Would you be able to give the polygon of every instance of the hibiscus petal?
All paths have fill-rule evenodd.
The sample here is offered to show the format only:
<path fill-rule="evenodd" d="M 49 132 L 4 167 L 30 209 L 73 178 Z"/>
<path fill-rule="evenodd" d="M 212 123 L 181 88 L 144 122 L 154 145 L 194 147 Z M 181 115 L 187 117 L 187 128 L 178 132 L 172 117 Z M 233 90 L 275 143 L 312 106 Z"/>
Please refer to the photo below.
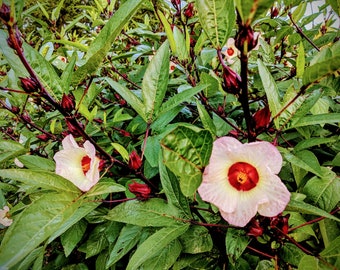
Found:
<path fill-rule="evenodd" d="M 64 150 L 68 150 L 76 148 L 80 148 L 71 134 L 68 135 L 64 138 L 62 142 L 63 148 Z"/>
<path fill-rule="evenodd" d="M 220 210 L 222 217 L 230 224 L 236 226 L 242 227 L 246 226 L 249 221 L 255 216 L 257 212 L 258 200 L 257 196 L 249 196 L 249 194 L 243 193 L 245 194 L 241 195 L 236 208 L 235 211 L 234 211 L 230 213 L 226 212 L 221 209 Z"/>
<path fill-rule="evenodd" d="M 249 158 L 253 163 L 255 165 L 261 165 L 261 166 L 265 165 L 273 174 L 277 174 L 280 172 L 282 165 L 282 157 L 280 153 L 275 146 L 268 142 L 263 141 L 261 142 L 255 142 L 243 145 L 243 151 L 247 153 Z"/>
<path fill-rule="evenodd" d="M 272 217 L 277 215 L 282 212 L 283 212 L 290 200 L 290 193 L 285 185 L 281 181 L 279 177 L 275 175 L 270 175 L 265 183 L 260 187 L 266 195 L 268 202 L 260 204 L 258 208 L 258 212 L 263 216 Z"/>
<path fill-rule="evenodd" d="M 221 182 L 216 183 L 216 182 L 207 181 L 202 183 L 198 189 L 198 191 L 202 199 L 209 202 L 213 204 L 220 209 L 226 212 L 231 212 L 235 211 L 239 198 L 239 193 L 227 182 Z"/>

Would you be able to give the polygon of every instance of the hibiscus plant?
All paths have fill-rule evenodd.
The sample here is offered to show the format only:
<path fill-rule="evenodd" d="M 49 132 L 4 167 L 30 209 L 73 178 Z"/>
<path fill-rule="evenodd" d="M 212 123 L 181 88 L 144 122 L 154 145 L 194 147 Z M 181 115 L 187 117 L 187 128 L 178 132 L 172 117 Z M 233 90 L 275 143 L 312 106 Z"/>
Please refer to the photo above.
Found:
<path fill-rule="evenodd" d="M 260 0 L 256 1 L 226 0 L 94 0 L 28 1 L 1 0 L 0 8 L 0 269 L 147 269 L 340 269 L 340 139 L 340 111 L 339 98 L 340 80 L 339 1 L 335 0 Z"/>

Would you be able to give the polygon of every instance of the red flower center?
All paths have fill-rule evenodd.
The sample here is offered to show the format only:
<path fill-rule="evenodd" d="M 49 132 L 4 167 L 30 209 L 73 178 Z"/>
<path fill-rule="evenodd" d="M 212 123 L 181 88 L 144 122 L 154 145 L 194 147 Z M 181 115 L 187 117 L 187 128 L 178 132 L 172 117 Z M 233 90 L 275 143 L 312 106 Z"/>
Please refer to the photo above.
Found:
<path fill-rule="evenodd" d="M 90 170 L 91 160 L 91 158 L 87 155 L 83 157 L 81 161 L 81 164 L 84 175 Z"/>
<path fill-rule="evenodd" d="M 227 49 L 227 53 L 230 57 L 231 56 L 234 54 L 234 49 L 230 47 Z"/>
<path fill-rule="evenodd" d="M 255 167 L 247 163 L 243 162 L 237 162 L 230 167 L 228 173 L 228 179 L 231 185 L 238 190 L 247 191 L 253 189 L 257 184 L 259 180 L 259 176 L 257 171 Z"/>

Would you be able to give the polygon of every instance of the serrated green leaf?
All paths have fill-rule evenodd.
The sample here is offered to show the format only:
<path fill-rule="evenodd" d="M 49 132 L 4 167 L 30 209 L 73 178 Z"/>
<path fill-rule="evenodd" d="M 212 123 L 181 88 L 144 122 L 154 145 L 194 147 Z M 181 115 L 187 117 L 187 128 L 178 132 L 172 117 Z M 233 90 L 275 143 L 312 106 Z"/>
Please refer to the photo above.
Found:
<path fill-rule="evenodd" d="M 7 140 L 9 141 L 0 141 L 0 164 L 5 162 L 11 159 L 19 156 L 28 152 L 28 149 L 27 149 L 22 145 L 19 143 L 13 141 Z"/>
<path fill-rule="evenodd" d="M 144 262 L 141 267 L 144 269 L 152 270 L 167 269 L 171 269 L 171 267 L 176 261 L 181 253 L 182 249 L 182 246 L 180 241 L 176 239 L 175 239 L 162 249 L 161 252 L 154 257 L 152 257 Z"/>
<path fill-rule="evenodd" d="M 143 230 L 141 227 L 129 224 L 125 225 L 120 232 L 119 236 L 113 248 L 109 253 L 109 257 L 106 263 L 106 268 L 108 268 L 114 264 L 118 261 L 124 256 L 137 244 L 140 239 Z"/>
<path fill-rule="evenodd" d="M 290 153 L 288 153 L 284 154 L 284 156 L 288 161 L 296 166 L 312 173 L 322 178 L 322 174 L 320 166 L 315 156 L 312 152 L 305 150 L 302 151 L 297 154 L 299 155 L 294 155 Z"/>
<path fill-rule="evenodd" d="M 127 189 L 125 187 L 121 185 L 116 183 L 111 179 L 102 179 L 85 194 L 86 197 L 91 197 L 105 194 L 121 192 L 123 192 Z"/>
<path fill-rule="evenodd" d="M 38 187 L 43 188 L 49 190 L 54 190 L 58 191 L 69 192 L 77 194 L 80 194 L 80 190 L 69 181 L 62 177 L 54 173 L 41 170 L 16 169 L 5 169 L 0 171 L 0 176 L 6 178 L 22 182 L 29 185 Z"/>
<path fill-rule="evenodd" d="M 44 241 L 55 231 L 60 227 L 65 220 L 71 216 L 82 203 L 82 201 L 77 199 L 78 195 L 74 193 L 49 193 L 42 196 L 33 202 L 20 214 L 14 218 L 14 222 L 8 229 L 1 244 L 0 251 L 0 264 L 4 269 L 12 267 L 18 263 L 40 244 Z"/>
<path fill-rule="evenodd" d="M 305 65 L 305 52 L 304 47 L 302 42 L 300 42 L 297 52 L 296 67 L 296 74 L 297 78 L 302 78 L 304 73 Z"/>
<path fill-rule="evenodd" d="M 64 251 L 66 257 L 68 257 L 79 242 L 83 236 L 87 227 L 87 225 L 86 221 L 80 221 L 76 223 L 69 229 L 63 234 L 61 236 L 61 241 Z"/>
<path fill-rule="evenodd" d="M 212 135 L 216 136 L 216 127 L 212 119 L 209 114 L 205 108 L 201 103 L 197 101 L 196 103 L 199 115 L 202 122 L 203 126 L 205 129 L 210 131 Z"/>
<path fill-rule="evenodd" d="M 340 222 L 340 219 L 339 219 L 323 210 L 312 205 L 304 202 L 292 199 L 291 199 L 286 208 L 286 211 L 293 211 L 298 212 L 304 214 L 308 214 L 320 216 L 324 217 Z"/>
<path fill-rule="evenodd" d="M 163 151 L 163 158 L 166 166 L 175 174 L 180 177 L 180 186 L 182 191 L 185 196 L 192 196 L 196 191 L 202 180 L 202 171 L 204 167 L 208 163 L 212 148 L 212 143 L 213 139 L 211 133 L 205 130 L 195 131 L 189 127 L 179 126 L 162 139 L 161 144 Z"/>
<path fill-rule="evenodd" d="M 305 14 L 307 6 L 307 2 L 304 1 L 303 0 L 293 12 L 292 15 L 293 20 L 296 22 L 298 22 Z"/>
<path fill-rule="evenodd" d="M 167 227 L 163 228 L 158 231 L 152 235 L 140 245 L 134 254 L 132 255 L 126 268 L 128 270 L 134 270 L 136 269 L 147 260 L 153 257 L 158 254 L 171 242 L 177 238 L 184 233 L 189 227 L 189 225 L 181 225 L 183 226 Z"/>
<path fill-rule="evenodd" d="M 169 77 L 169 46 L 167 41 L 162 44 L 162 45 L 152 59 L 146 70 L 143 78 L 142 87 L 142 95 L 144 107 L 144 111 L 146 116 L 149 123 L 151 123 L 153 119 L 157 118 L 158 113 L 161 106 L 167 89 Z"/>
<path fill-rule="evenodd" d="M 332 74 L 335 72 L 340 70 L 340 55 L 336 55 L 334 56 L 329 58 L 322 61 L 320 61 L 306 68 L 303 76 L 303 80 L 302 81 L 304 86 L 308 86 L 310 84 L 318 81 L 324 77 Z"/>
<path fill-rule="evenodd" d="M 145 114 L 144 107 L 144 106 L 141 100 L 130 90 L 124 86 L 114 81 L 110 78 L 106 78 L 106 80 L 109 84 L 122 98 L 126 100 L 129 105 L 138 113 L 138 115 L 142 117 L 145 122 L 147 122 L 147 118 Z"/>
<path fill-rule="evenodd" d="M 165 102 L 162 105 L 160 111 L 162 113 L 164 113 L 176 107 L 182 103 L 183 102 L 189 101 L 192 97 L 204 89 L 208 86 L 207 84 L 203 84 L 192 88 L 187 89 L 171 97 Z"/>
<path fill-rule="evenodd" d="M 51 171 L 55 171 L 55 164 L 52 160 L 45 158 L 37 156 L 31 155 L 22 155 L 24 156 L 19 156 L 18 159 L 20 162 L 24 164 L 24 166 L 28 168 L 29 169 L 37 169 Z"/>
<path fill-rule="evenodd" d="M 329 170 L 329 175 L 322 177 L 323 178 L 314 177 L 307 182 L 303 190 L 303 191 L 313 203 L 325 211 L 330 212 L 337 204 L 340 200 L 340 180 L 335 173 L 324 167 L 325 170 Z"/>
<path fill-rule="evenodd" d="M 135 200 L 128 201 L 120 204 L 115 207 L 108 212 L 106 219 L 144 227 L 145 226 L 152 226 L 156 227 L 167 226 L 172 226 L 177 225 L 181 223 L 178 219 L 180 216 L 178 209 L 171 205 L 166 203 L 163 199 L 154 198 L 144 202 Z"/>
<path fill-rule="evenodd" d="M 182 193 L 180 189 L 179 182 L 176 176 L 168 169 L 167 169 L 162 160 L 162 156 L 160 153 L 159 158 L 159 171 L 161 183 L 164 191 L 167 198 L 168 203 L 173 205 L 177 208 L 182 210 L 184 214 L 185 212 L 186 217 L 190 218 L 191 217 L 191 213 L 189 203 L 187 199 Z"/>
<path fill-rule="evenodd" d="M 183 247 L 183 251 L 184 253 L 195 254 L 199 253 L 208 252 L 212 250 L 213 246 L 213 242 L 210 233 L 208 229 L 204 227 L 195 225 L 196 226 L 191 226 L 184 234 L 180 236 L 180 240 Z"/>
<path fill-rule="evenodd" d="M 235 24 L 236 19 L 236 15 L 234 7 L 234 0 L 196 0 L 196 7 L 198 12 L 198 16 L 203 29 L 205 33 L 208 37 L 213 45 L 215 49 L 221 49 L 225 45 L 226 41 L 230 34 Z"/>
<path fill-rule="evenodd" d="M 226 252 L 229 259 L 232 264 L 235 264 L 246 248 L 249 243 L 250 242 L 249 237 L 245 236 L 245 235 L 244 231 L 237 229 L 232 228 L 228 228 L 225 241 L 226 245 Z"/>
<path fill-rule="evenodd" d="M 298 152 L 299 151 L 310 148 L 314 146 L 319 146 L 323 144 L 327 144 L 336 142 L 337 140 L 338 142 L 338 137 L 334 136 L 335 137 L 325 138 L 312 138 L 301 141 L 294 147 L 294 151 Z"/>
<path fill-rule="evenodd" d="M 165 32 L 167 36 L 170 46 L 171 49 L 174 55 L 178 54 L 177 53 L 177 48 L 173 32 L 172 31 L 171 26 L 162 12 L 158 9 L 156 11 L 161 22 L 164 27 Z"/>
<path fill-rule="evenodd" d="M 143 2 L 142 0 L 129 0 L 121 4 L 119 8 L 105 25 L 96 38 L 91 44 L 87 53 L 86 58 L 86 63 L 82 66 L 77 69 L 73 76 L 72 85 L 76 85 L 84 79 L 87 75 L 92 73 L 96 71 L 104 58 L 105 58 L 107 53 L 111 48 L 112 44 L 125 25 L 131 18 L 136 11 Z"/>
<path fill-rule="evenodd" d="M 287 127 L 287 129 L 289 129 L 299 127 L 314 125 L 319 125 L 335 123 L 339 123 L 340 121 L 340 113 L 331 113 L 327 114 L 309 115 L 307 115 L 304 117 L 303 117 L 292 126 Z"/>
<path fill-rule="evenodd" d="M 177 26 L 174 26 L 173 31 L 173 35 L 175 40 L 176 48 L 176 53 L 180 61 L 187 60 L 188 60 L 189 55 L 188 54 L 186 43 L 186 40 L 184 34 L 179 30 Z"/>
<path fill-rule="evenodd" d="M 268 101 L 268 102 L 272 117 L 276 116 L 280 111 L 282 107 L 280 100 L 280 98 L 278 88 L 276 83 L 274 79 L 269 71 L 262 61 L 259 58 L 257 61 L 259 72 L 263 86 L 264 90 L 265 90 Z M 274 121 L 276 127 L 279 128 L 279 119 L 276 118 Z"/>

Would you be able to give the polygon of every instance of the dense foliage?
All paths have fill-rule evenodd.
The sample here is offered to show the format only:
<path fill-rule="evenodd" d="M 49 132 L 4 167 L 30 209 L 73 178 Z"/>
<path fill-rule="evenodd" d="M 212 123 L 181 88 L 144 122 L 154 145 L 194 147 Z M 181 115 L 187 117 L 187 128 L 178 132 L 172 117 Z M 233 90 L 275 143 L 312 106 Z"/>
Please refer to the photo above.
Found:
<path fill-rule="evenodd" d="M 340 185 L 339 96 L 340 82 L 339 1 L 251 0 L 162 0 L 5 1 L 1 3 L 0 56 L 0 220 L 0 269 L 284 269 L 340 269 Z M 282 167 L 278 175 L 291 194 L 284 212 L 272 217 L 257 215 L 244 227 L 232 226 L 222 217 L 217 207 L 203 200 L 197 191 L 210 158 L 214 140 L 225 135 L 244 143 L 269 142 L 279 150 L 283 158 Z M 67 177 L 79 152 L 87 157 L 78 160 L 80 172 L 101 170 L 98 184 L 94 172 L 89 187 L 81 188 Z M 266 154 L 258 152 L 259 160 Z M 96 150 L 90 156 L 92 144 Z M 269 163 L 272 156 L 265 156 Z"/>

